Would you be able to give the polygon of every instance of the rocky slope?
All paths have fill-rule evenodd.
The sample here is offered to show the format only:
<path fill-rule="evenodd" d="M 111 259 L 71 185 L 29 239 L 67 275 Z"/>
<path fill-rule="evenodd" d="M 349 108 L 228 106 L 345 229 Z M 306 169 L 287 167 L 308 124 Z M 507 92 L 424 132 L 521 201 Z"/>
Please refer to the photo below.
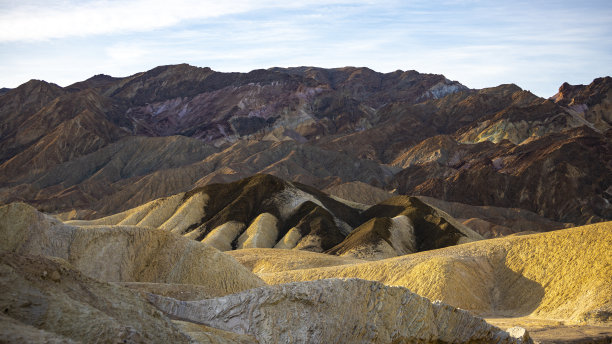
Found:
<path fill-rule="evenodd" d="M 473 241 L 482 240 L 481 236 L 457 221 L 442 211 L 425 203 L 414 197 L 397 196 L 369 208 L 362 213 L 361 218 L 366 221 L 350 233 L 343 241 L 326 252 L 331 254 L 366 259 L 381 259 L 450 246 Z"/>
<path fill-rule="evenodd" d="M 570 223 L 562 223 L 553 221 L 529 211 L 518 208 L 507 208 L 487 206 L 473 206 L 456 202 L 449 202 L 425 196 L 418 196 L 418 198 L 424 202 L 444 211 L 468 227 L 487 238 L 504 236 L 526 231 L 537 232 L 541 232 L 571 227 Z"/>
<path fill-rule="evenodd" d="M 612 145 L 609 136 L 601 134 L 587 127 L 581 127 L 532 139 L 519 145 L 506 141 L 499 145 L 486 144 L 478 148 L 459 143 L 450 138 L 445 138 L 445 145 L 441 147 L 432 139 L 428 142 L 423 141 L 421 149 L 414 149 L 413 153 L 426 156 L 423 158 L 407 155 L 403 158 L 411 165 L 395 175 L 391 184 L 401 193 L 414 193 L 467 204 L 523 208 L 560 222 L 595 222 L 610 218 L 609 187 L 612 180 Z"/>
<path fill-rule="evenodd" d="M 78 343 L 88 339 L 103 342 L 127 342 L 134 343 L 157 342 L 191 343 L 190 338 L 184 334 L 154 307 L 136 293 L 124 288 L 101 282 L 85 276 L 61 259 L 51 259 L 39 256 L 23 256 L 12 253 L 2 252 L 0 256 L 0 285 L 2 289 L 0 296 L 0 305 L 3 311 L 0 321 L 0 330 L 3 342 L 42 343 Z"/>
<path fill-rule="evenodd" d="M 604 131 L 610 129 L 612 124 L 611 107 L 612 94 L 611 93 L 612 78 L 608 76 L 603 78 L 598 78 L 588 85 L 572 85 L 565 83 L 559 88 L 559 92 L 551 98 L 555 103 L 563 105 L 576 112 L 579 116 L 584 118 L 591 123 L 599 130 Z"/>
<path fill-rule="evenodd" d="M 357 181 L 353 182 L 348 182 L 332 186 L 322 190 L 332 196 L 345 200 L 366 205 L 372 205 L 384 201 L 393 196 L 393 194 L 380 188 L 378 188 L 366 183 Z"/>
<path fill-rule="evenodd" d="M 169 232 L 145 227 L 127 226 L 79 226 L 67 225 L 56 219 L 38 212 L 26 204 L 15 203 L 0 207 L 0 233 L 5 240 L 0 244 L 0 250 L 23 254 L 57 257 L 65 260 L 89 277 L 111 282 L 142 282 L 202 285 L 206 287 L 211 295 L 222 295 L 263 285 L 262 281 L 253 275 L 235 261 L 213 248 Z"/>
<path fill-rule="evenodd" d="M 475 318 L 467 312 L 439 303 L 433 303 L 403 288 L 385 286 L 380 283 L 355 279 L 328 279 L 313 282 L 291 283 L 282 285 L 263 287 L 217 299 L 194 301 L 183 301 L 151 295 L 148 299 L 160 309 L 174 317 L 221 328 L 229 331 L 252 335 L 263 343 L 356 343 L 389 343 L 408 342 L 431 343 L 448 342 L 471 343 L 531 343 L 527 333 L 514 336 L 488 324 L 482 319 Z"/>

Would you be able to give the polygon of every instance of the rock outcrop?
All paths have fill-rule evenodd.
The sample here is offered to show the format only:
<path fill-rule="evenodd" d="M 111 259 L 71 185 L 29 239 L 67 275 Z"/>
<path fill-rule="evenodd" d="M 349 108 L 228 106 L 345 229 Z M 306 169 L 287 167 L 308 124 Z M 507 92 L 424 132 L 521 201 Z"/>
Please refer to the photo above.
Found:
<path fill-rule="evenodd" d="M 584 118 L 596 128 L 604 132 L 612 127 L 612 78 L 608 76 L 601 78 L 596 78 L 590 85 L 572 85 L 565 83 L 559 88 L 559 92 L 550 99 L 556 103 L 562 105 Z"/>
<path fill-rule="evenodd" d="M 401 287 L 389 287 L 379 283 L 356 279 L 329 279 L 311 282 L 293 283 L 263 287 L 220 298 L 196 301 L 181 301 L 149 294 L 149 301 L 170 316 L 242 334 L 251 334 L 261 343 L 414 343 L 531 343 L 528 333 L 522 333 L 517 337 L 488 324 L 482 319 L 472 316 L 469 312 L 457 309 L 441 303 L 434 303 Z"/>

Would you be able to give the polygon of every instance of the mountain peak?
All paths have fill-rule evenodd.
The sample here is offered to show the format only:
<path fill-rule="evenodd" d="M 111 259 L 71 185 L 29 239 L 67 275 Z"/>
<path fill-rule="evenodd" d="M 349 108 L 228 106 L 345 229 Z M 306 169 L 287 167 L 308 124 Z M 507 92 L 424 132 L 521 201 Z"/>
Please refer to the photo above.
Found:
<path fill-rule="evenodd" d="M 601 94 L 612 88 L 612 79 L 609 75 L 604 77 L 595 78 L 589 85 L 578 84 L 580 85 L 572 85 L 567 82 L 565 82 L 560 86 L 557 94 L 550 98 L 553 101 L 562 103 L 562 105 L 568 105 L 573 102 L 579 104 L 585 102 L 586 98 L 595 93 Z M 573 101 L 575 97 L 577 101 Z"/>

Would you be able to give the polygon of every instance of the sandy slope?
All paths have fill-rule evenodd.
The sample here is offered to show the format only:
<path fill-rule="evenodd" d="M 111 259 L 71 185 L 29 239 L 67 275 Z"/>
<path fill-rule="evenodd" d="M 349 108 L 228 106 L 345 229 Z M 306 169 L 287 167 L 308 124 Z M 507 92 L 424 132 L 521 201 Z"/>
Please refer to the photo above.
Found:
<path fill-rule="evenodd" d="M 560 319 L 573 321 L 608 322 L 612 311 L 612 250 L 612 223 L 608 222 L 538 234 L 508 237 L 477 242 L 373 262 L 347 264 L 339 261 L 332 266 L 320 267 L 319 258 L 301 261 L 305 268 L 298 270 L 279 253 L 282 258 L 272 258 L 272 252 L 266 252 L 261 261 L 248 256 L 248 251 L 234 255 L 253 269 L 263 272 L 258 274 L 268 283 L 273 284 L 337 277 L 354 277 L 378 281 L 388 285 L 404 286 L 417 293 L 433 300 L 439 299 L 455 306 L 485 315 L 490 314 L 510 316 L 534 316 L 550 319 Z M 284 272 L 280 272 L 282 263 L 288 265 Z"/>
<path fill-rule="evenodd" d="M 319 267 L 364 263 L 364 260 L 330 255 L 301 250 L 254 248 L 249 249 L 242 249 L 226 252 L 255 273 L 268 273 Z"/>
<path fill-rule="evenodd" d="M 4 312 L 0 318 L 0 338 L 7 337 L 10 341 L 49 342 L 92 341 L 141 343 L 198 341 L 217 343 L 250 343 L 256 340 L 262 343 L 294 342 L 383 343 L 408 342 L 431 343 L 446 342 L 527 344 L 531 342 L 525 330 L 504 332 L 467 312 L 442 303 L 434 303 L 407 290 L 361 279 L 331 279 L 324 281 L 290 283 L 283 286 L 263 286 L 263 281 L 231 257 L 207 245 L 164 230 L 127 224 L 78 226 L 66 224 L 25 204 L 14 203 L 0 208 L 0 277 L 0 305 Z M 338 263 L 353 264 L 361 261 L 340 257 L 336 263 L 333 256 L 324 259 L 311 252 L 300 252 L 302 260 L 322 266 Z M 121 220 L 129 223 L 147 221 L 148 211 L 136 212 Z M 284 252 L 287 265 L 294 250 L 278 250 Z M 259 229 L 257 225 L 249 239 L 258 240 Z M 173 322 L 159 311 L 184 322 Z"/>
<path fill-rule="evenodd" d="M 112 282 L 141 282 L 204 285 L 212 296 L 223 295 L 263 285 L 262 281 L 230 257 L 209 246 L 167 231 L 145 227 L 122 225 L 100 225 L 83 227 L 65 224 L 54 218 L 38 212 L 33 208 L 20 202 L 0 207 L 0 235 L 4 238 L 0 243 L 0 250 L 24 254 L 44 255 L 65 259 L 86 275 L 100 280 Z"/>

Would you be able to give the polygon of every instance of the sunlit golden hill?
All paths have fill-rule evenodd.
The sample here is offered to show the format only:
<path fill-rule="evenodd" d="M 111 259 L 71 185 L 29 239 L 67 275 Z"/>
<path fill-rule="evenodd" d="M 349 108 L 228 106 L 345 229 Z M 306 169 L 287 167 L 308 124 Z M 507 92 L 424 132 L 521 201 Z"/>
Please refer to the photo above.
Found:
<path fill-rule="evenodd" d="M 481 241 L 372 262 L 348 261 L 314 254 L 296 255 L 297 267 L 284 251 L 250 249 L 229 252 L 269 283 L 273 284 L 338 277 L 345 278 L 352 277 L 382 282 L 387 285 L 403 286 L 432 300 L 439 300 L 484 316 L 497 316 L 516 317 L 529 316 L 578 322 L 610 322 L 612 312 L 612 259 L 608 253 L 612 248 L 612 222 L 602 223 L 544 233 L 527 235 L 517 235 Z"/>

